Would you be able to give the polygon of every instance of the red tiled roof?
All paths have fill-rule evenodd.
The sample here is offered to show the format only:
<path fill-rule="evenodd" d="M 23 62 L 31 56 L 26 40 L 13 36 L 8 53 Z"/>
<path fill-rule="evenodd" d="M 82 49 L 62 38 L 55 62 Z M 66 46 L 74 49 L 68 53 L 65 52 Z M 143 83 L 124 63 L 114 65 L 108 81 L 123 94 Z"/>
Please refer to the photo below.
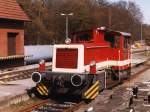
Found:
<path fill-rule="evenodd" d="M 29 21 L 29 18 L 19 5 L 16 0 L 0 0 L 0 18 L 9 19 L 20 20 Z"/>

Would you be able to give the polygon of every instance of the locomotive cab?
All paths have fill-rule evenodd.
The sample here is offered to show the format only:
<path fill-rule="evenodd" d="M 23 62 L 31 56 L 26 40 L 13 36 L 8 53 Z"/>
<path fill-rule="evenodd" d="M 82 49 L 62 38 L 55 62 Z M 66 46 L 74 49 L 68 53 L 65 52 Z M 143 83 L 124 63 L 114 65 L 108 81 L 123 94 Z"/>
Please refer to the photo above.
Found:
<path fill-rule="evenodd" d="M 109 69 L 109 74 L 111 70 L 112 77 L 116 77 L 115 78 L 119 76 L 120 71 L 125 71 L 129 69 L 130 67 L 130 47 L 128 47 L 130 36 L 129 34 L 116 31 L 114 31 L 108 30 L 102 27 L 100 28 L 82 31 L 80 31 L 72 33 L 71 40 L 66 40 L 66 44 L 64 44 L 54 45 L 53 49 L 52 70 L 50 71 L 45 71 L 41 73 L 37 72 L 33 73 L 32 76 L 32 80 L 37 83 L 35 89 L 36 93 L 40 96 L 48 96 L 52 94 L 65 94 L 78 95 L 85 99 L 93 99 L 98 95 L 99 91 L 100 91 L 106 88 L 107 82 L 107 69 Z"/>

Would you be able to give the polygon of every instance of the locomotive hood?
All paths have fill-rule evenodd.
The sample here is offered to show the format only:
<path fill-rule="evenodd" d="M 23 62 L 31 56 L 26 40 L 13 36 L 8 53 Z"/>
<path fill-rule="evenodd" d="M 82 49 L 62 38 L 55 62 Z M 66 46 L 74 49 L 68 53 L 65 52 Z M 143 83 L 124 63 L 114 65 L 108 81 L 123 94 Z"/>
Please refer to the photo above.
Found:
<path fill-rule="evenodd" d="M 52 71 L 55 72 L 62 72 L 66 73 L 64 72 L 75 73 L 83 73 L 85 71 L 84 68 L 84 45 L 80 44 L 76 44 L 70 45 L 63 44 L 61 45 L 54 45 L 53 52 L 52 68 Z"/>

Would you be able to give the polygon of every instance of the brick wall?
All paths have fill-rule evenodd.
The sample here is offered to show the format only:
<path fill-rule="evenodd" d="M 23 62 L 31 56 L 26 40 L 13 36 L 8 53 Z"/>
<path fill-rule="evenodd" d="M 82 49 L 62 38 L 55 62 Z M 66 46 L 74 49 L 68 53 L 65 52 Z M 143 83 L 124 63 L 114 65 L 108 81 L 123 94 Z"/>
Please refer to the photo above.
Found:
<path fill-rule="evenodd" d="M 0 31 L 0 56 L 7 56 L 7 37 L 6 39 L 7 35 L 7 34 L 1 30 Z"/>
<path fill-rule="evenodd" d="M 20 31 L 19 32 L 16 38 L 16 54 L 19 55 L 24 55 L 24 31 L 22 30 Z"/>

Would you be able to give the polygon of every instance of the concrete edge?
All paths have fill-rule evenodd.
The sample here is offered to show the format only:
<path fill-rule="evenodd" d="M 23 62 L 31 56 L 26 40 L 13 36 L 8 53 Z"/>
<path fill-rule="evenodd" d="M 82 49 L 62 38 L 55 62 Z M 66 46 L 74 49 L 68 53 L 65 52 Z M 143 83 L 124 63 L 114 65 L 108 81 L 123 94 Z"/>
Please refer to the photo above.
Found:
<path fill-rule="evenodd" d="M 3 100 L 0 101 L 0 107 L 7 107 L 13 104 L 15 104 L 20 103 L 20 102 L 29 100 L 30 98 L 27 94 L 27 92 L 23 92 L 23 93 L 15 95 L 10 96 L 6 96 Z"/>

